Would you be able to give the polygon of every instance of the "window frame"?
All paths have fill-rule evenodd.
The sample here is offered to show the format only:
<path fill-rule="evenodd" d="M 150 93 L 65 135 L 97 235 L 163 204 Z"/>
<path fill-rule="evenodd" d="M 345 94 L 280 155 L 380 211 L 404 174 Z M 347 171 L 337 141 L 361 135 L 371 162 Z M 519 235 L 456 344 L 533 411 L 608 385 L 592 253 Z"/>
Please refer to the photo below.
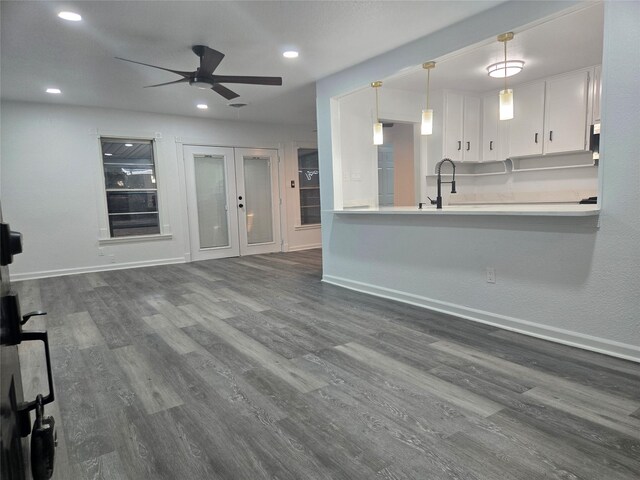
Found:
<path fill-rule="evenodd" d="M 130 134 L 96 130 L 98 166 L 101 172 L 96 176 L 101 186 L 95 190 L 99 193 L 98 205 L 99 221 L 98 244 L 102 245 L 171 239 L 172 235 L 164 202 L 164 194 L 166 190 L 164 170 L 158 151 L 158 144 L 162 139 L 162 135 L 158 133 L 138 133 Z M 112 236 L 109 221 L 109 214 L 107 196 L 106 179 L 104 165 L 104 157 L 102 149 L 102 139 L 139 141 L 150 142 L 153 156 L 154 171 L 156 179 L 156 193 L 159 233 L 143 235 Z"/>
<path fill-rule="evenodd" d="M 300 163 L 299 150 L 316 150 L 318 157 L 318 182 L 319 182 L 320 173 L 319 158 L 319 154 L 317 145 L 300 144 L 296 144 L 294 151 L 296 160 L 295 165 L 297 192 L 296 199 L 297 223 L 295 227 L 296 230 L 316 229 L 321 227 L 321 220 L 316 223 L 302 223 L 302 188 L 300 180 Z M 320 198 L 320 184 L 318 184 L 317 190 Z M 320 204 L 319 209 L 320 216 L 322 210 Z"/>

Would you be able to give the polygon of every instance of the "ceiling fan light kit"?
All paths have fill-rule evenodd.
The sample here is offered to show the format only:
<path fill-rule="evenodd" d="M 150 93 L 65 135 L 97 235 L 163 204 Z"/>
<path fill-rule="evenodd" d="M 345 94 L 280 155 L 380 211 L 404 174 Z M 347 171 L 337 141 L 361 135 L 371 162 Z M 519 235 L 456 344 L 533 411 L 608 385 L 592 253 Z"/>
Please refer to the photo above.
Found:
<path fill-rule="evenodd" d="M 194 45 L 191 50 L 200 58 L 200 67 L 191 72 L 174 70 L 153 65 L 117 57 L 117 59 L 158 69 L 174 73 L 181 76 L 182 78 L 174 81 L 157 84 L 144 87 L 149 88 L 174 84 L 187 83 L 191 86 L 203 89 L 211 89 L 229 101 L 240 96 L 240 95 L 221 84 L 225 83 L 282 86 L 282 77 L 252 76 L 213 75 L 213 73 L 226 55 L 207 46 L 201 45 Z"/>

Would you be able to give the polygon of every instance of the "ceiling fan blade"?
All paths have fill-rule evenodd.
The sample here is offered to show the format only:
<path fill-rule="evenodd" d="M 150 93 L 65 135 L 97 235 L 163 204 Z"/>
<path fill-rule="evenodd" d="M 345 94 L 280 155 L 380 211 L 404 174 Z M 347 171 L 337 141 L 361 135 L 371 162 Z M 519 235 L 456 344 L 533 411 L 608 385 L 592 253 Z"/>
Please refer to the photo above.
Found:
<path fill-rule="evenodd" d="M 159 84 L 149 85 L 142 88 L 146 88 L 157 87 L 167 85 L 182 83 L 186 83 L 189 82 L 189 78 L 182 78 L 177 80 L 169 82 Z"/>
<path fill-rule="evenodd" d="M 217 75 L 213 75 L 213 80 L 218 83 L 237 83 L 244 84 L 267 85 L 271 85 L 278 86 L 282 85 L 282 78 L 280 77 L 249 76 L 235 76 Z"/>
<path fill-rule="evenodd" d="M 135 61 L 130 60 L 119 57 L 114 57 L 117 59 L 125 61 L 150 67 L 166 71 L 180 75 L 184 78 L 188 78 L 194 74 L 194 72 L 191 72 L 179 71 L 153 65 Z"/>
<path fill-rule="evenodd" d="M 210 88 L 228 100 L 231 100 L 240 96 L 238 94 L 227 88 L 219 84 L 215 84 Z"/>
<path fill-rule="evenodd" d="M 223 53 L 203 45 L 197 45 L 192 48 L 194 53 L 200 57 L 200 66 L 198 74 L 201 76 L 212 75 L 213 72 L 217 67 L 225 56 Z"/>

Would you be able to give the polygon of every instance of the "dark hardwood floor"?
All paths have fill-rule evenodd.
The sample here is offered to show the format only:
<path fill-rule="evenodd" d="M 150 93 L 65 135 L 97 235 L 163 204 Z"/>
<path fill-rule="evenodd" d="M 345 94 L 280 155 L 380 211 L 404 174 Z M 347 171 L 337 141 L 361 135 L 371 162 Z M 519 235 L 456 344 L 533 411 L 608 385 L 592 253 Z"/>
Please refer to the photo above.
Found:
<path fill-rule="evenodd" d="M 640 365 L 544 341 L 321 283 L 321 251 L 312 251 L 257 256 L 70 276 L 16 283 L 24 312 L 42 307 L 50 315 L 32 319 L 27 327 L 49 329 L 57 400 L 47 411 L 57 417 L 59 444 L 55 479 L 508 479 L 640 479 Z M 27 396 L 45 388 L 40 347 L 20 347 Z"/>

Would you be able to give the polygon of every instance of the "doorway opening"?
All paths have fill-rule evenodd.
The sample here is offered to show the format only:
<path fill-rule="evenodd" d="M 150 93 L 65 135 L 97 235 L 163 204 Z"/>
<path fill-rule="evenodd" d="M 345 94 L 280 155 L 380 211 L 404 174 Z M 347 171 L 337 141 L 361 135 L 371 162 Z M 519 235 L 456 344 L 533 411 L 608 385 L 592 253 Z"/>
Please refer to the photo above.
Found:
<path fill-rule="evenodd" d="M 413 206 L 416 202 L 416 167 L 414 141 L 415 124 L 411 123 L 394 122 L 383 122 L 384 134 L 384 144 L 378 147 L 378 198 L 379 206 Z"/>

